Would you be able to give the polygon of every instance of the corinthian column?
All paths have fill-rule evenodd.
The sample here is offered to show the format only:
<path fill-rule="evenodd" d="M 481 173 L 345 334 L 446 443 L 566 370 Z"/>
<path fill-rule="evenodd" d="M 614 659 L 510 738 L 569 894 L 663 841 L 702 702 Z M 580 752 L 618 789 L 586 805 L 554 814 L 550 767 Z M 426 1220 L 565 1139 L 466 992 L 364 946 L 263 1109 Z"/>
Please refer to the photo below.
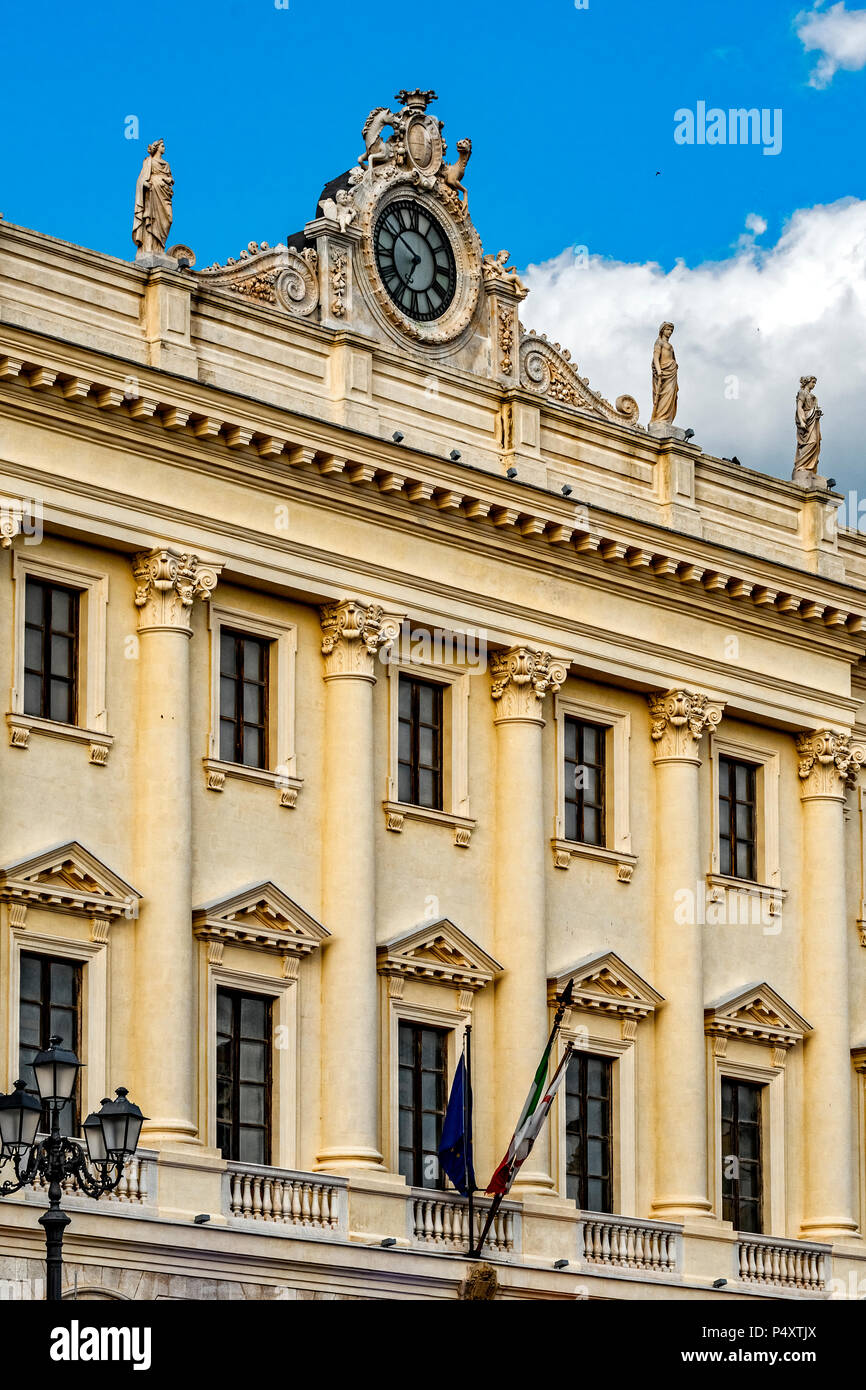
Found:
<path fill-rule="evenodd" d="M 513 1132 L 549 1034 L 547 998 L 547 949 L 545 889 L 545 818 L 542 757 L 543 710 L 546 696 L 557 691 L 566 679 L 567 667 L 546 652 L 519 647 L 491 656 L 492 698 L 496 705 L 495 886 L 494 907 L 495 953 L 506 968 L 495 989 L 495 1022 L 497 1091 L 495 1105 L 498 1158 L 504 1152 Z M 550 1192 L 554 1185 L 550 1172 L 548 1131 L 545 1127 L 515 1183 L 515 1192 Z"/>
<path fill-rule="evenodd" d="M 139 702 L 137 730 L 136 864 L 134 882 L 143 896 L 136 932 L 134 1021 L 136 1093 L 149 1120 L 145 1128 L 148 1143 L 191 1140 L 197 1136 L 196 1097 L 198 1054 L 195 957 L 191 921 L 191 779 L 189 649 L 194 600 L 210 595 L 216 587 L 219 566 L 203 565 L 196 556 L 165 547 L 137 555 L 133 563 L 139 621 Z"/>
<path fill-rule="evenodd" d="M 373 701 L 377 653 L 398 629 L 379 607 L 345 600 L 322 607 L 325 704 L 323 919 L 332 935 L 323 954 L 322 1101 L 321 1145 L 316 1165 L 333 1173 L 383 1167 L 379 1136 L 378 1055 L 379 1022 L 376 962 L 375 803 Z"/>
<path fill-rule="evenodd" d="M 688 1221 L 708 1216 L 711 1207 L 707 1194 L 707 1106 L 701 913 L 677 911 L 677 904 L 701 882 L 699 780 L 703 734 L 718 727 L 723 708 L 703 695 L 680 689 L 649 697 L 656 783 L 655 848 L 655 984 L 667 1002 L 655 1015 L 655 1109 L 656 1161 L 654 1213 L 661 1219 Z"/>
<path fill-rule="evenodd" d="M 848 735 L 826 731 L 802 734 L 797 741 L 803 814 L 802 892 L 803 896 L 802 962 L 804 1014 L 814 1028 L 804 1045 L 804 1110 L 805 1178 L 803 1235 L 828 1241 L 857 1231 L 854 1206 L 852 1085 L 849 1030 L 848 927 L 845 884 L 844 821 L 843 815 L 846 786 L 852 785 L 866 756 L 865 748 L 853 746 Z"/>

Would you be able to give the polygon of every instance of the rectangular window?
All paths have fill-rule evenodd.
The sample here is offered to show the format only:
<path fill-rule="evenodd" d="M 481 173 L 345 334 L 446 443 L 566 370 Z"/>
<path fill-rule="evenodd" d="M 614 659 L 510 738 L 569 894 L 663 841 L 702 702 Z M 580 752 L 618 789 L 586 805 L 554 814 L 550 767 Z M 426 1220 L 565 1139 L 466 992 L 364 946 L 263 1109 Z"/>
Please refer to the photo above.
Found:
<path fill-rule="evenodd" d="M 609 1213 L 613 1211 L 612 1173 L 611 1110 L 612 1059 L 583 1052 L 574 1052 L 569 1063 L 565 1081 L 566 1113 L 566 1172 L 567 1196 L 575 1201 L 581 1210 Z"/>
<path fill-rule="evenodd" d="M 19 1074 L 26 1081 L 28 1092 L 38 1095 L 32 1064 L 37 1053 L 47 1047 L 52 1036 L 59 1035 L 63 1047 L 79 1053 L 80 1037 L 80 1022 L 81 966 L 73 961 L 22 952 L 20 964 L 19 1029 Z M 68 1135 L 78 1135 L 80 1104 L 79 1086 L 60 1114 L 61 1133 Z M 50 1118 L 43 1113 L 42 1129 L 50 1130 Z"/>
<path fill-rule="evenodd" d="M 606 843 L 605 822 L 605 793 L 607 728 L 567 715 L 564 721 L 565 795 L 565 839 L 603 847 Z"/>
<path fill-rule="evenodd" d="M 79 592 L 47 581 L 27 577 L 25 589 L 24 713 L 66 724 L 75 724 L 77 715 L 77 693 Z"/>
<path fill-rule="evenodd" d="M 720 874 L 755 881 L 757 876 L 756 809 L 756 765 L 720 756 L 719 771 Z"/>
<path fill-rule="evenodd" d="M 443 804 L 442 752 L 443 690 L 441 685 L 422 681 L 401 674 L 399 678 L 398 762 L 398 801 L 441 811 Z"/>
<path fill-rule="evenodd" d="M 447 1031 L 401 1022 L 399 1026 L 399 1141 L 400 1171 L 410 1185 L 417 1187 L 439 1188 L 444 1185 L 439 1173 L 438 1151 L 446 1103 Z"/>
<path fill-rule="evenodd" d="M 762 1231 L 761 1085 L 722 1077 L 722 1173 L 723 1219 L 731 1221 L 736 1231 L 758 1233 Z"/>
<path fill-rule="evenodd" d="M 267 1165 L 271 1162 L 271 1018 L 272 1002 L 263 995 L 251 994 L 220 988 L 217 992 L 217 1047 L 216 1070 L 217 1143 L 224 1159 Z"/>
<path fill-rule="evenodd" d="M 257 768 L 267 768 L 269 760 L 268 735 L 268 675 L 270 642 L 227 629 L 222 629 L 220 635 L 220 760 Z"/>

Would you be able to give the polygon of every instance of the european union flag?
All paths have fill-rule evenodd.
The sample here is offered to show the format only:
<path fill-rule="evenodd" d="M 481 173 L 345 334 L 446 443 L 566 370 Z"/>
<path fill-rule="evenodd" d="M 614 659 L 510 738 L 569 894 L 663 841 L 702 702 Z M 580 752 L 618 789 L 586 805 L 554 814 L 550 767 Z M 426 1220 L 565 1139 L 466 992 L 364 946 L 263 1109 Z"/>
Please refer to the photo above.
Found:
<path fill-rule="evenodd" d="M 458 1191 L 463 1195 L 476 1188 L 472 1153 L 471 1120 L 472 1101 L 471 1090 L 468 1084 L 464 1057 L 462 1055 L 455 1073 L 444 1121 L 438 1153 L 441 1167 Z"/>

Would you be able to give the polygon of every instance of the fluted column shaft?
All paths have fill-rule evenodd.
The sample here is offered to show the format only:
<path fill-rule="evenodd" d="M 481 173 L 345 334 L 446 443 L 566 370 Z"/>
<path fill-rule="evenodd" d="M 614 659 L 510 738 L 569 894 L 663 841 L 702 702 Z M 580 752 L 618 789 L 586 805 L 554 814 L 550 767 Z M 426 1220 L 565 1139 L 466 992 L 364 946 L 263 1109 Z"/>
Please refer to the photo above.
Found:
<path fill-rule="evenodd" d="M 332 935 L 323 954 L 322 1004 L 323 1008 L 321 1076 L 322 1092 L 322 1128 L 317 1167 L 334 1172 L 383 1167 L 379 1133 L 379 1032 L 376 951 L 375 802 L 373 699 L 378 651 L 391 634 L 381 609 L 348 600 L 322 608 L 325 705 L 323 919 Z"/>
<path fill-rule="evenodd" d="M 196 1079 L 198 1072 L 197 986 L 191 918 L 191 783 L 189 650 L 194 599 L 211 594 L 217 583 L 217 567 L 202 565 L 196 556 L 162 548 L 134 559 L 135 603 L 139 610 L 139 700 L 136 736 L 138 768 L 135 883 L 143 898 L 136 930 L 136 993 L 133 1029 L 135 1038 L 136 1098 L 149 1119 L 145 1127 L 145 1142 L 155 1144 L 196 1138 Z"/>
<path fill-rule="evenodd" d="M 699 776 L 703 735 L 720 723 L 722 709 L 702 695 L 677 689 L 650 699 L 656 790 L 655 841 L 655 982 L 666 1001 L 655 1017 L 655 1110 L 656 1160 L 654 1214 L 661 1219 L 688 1221 L 706 1217 L 711 1209 L 707 1194 L 707 1113 L 702 932 L 699 912 L 687 914 L 692 920 L 683 922 L 676 906 L 682 889 L 693 893 L 701 880 Z"/>
<path fill-rule="evenodd" d="M 849 1006 L 848 921 L 845 884 L 844 803 L 846 786 L 854 783 L 866 750 L 853 747 L 847 735 L 821 731 L 798 738 L 803 818 L 803 995 L 805 1015 L 813 1030 L 804 1044 L 804 1109 L 805 1177 L 803 1235 L 827 1241 L 855 1232 L 855 1176 L 851 1166 L 854 1137 Z"/>
<path fill-rule="evenodd" d="M 547 942 L 545 888 L 545 817 L 542 754 L 543 709 L 546 696 L 557 691 L 566 678 L 567 668 L 544 653 L 521 647 L 491 657 L 492 696 L 496 707 L 495 725 L 497 733 L 494 914 L 496 954 L 506 968 L 496 987 L 495 1022 L 497 1090 L 495 1108 L 498 1158 L 503 1154 L 516 1125 L 549 1034 L 547 995 Z M 514 1193 L 551 1191 L 549 1134 L 546 1126 L 514 1183 Z"/>

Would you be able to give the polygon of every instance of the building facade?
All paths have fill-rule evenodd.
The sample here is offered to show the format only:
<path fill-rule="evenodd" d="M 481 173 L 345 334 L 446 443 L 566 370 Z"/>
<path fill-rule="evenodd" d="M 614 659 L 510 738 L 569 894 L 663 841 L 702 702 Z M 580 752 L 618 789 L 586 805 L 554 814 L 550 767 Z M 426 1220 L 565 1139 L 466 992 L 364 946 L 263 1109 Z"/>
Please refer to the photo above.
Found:
<path fill-rule="evenodd" d="M 0 1083 L 7 1092 L 51 1031 L 60 1031 L 86 1063 L 69 1129 L 121 1083 L 150 1118 L 122 1188 L 97 1204 L 69 1194 L 65 1280 L 83 1298 L 455 1298 L 466 1285 L 466 1204 L 439 1176 L 434 1153 L 466 1023 L 473 1025 L 476 1169 L 485 1182 L 505 1150 L 550 1029 L 553 1000 L 571 980 L 574 998 L 557 1045 L 576 1047 L 549 1122 L 496 1221 L 486 1253 L 503 1298 L 820 1298 L 866 1290 L 866 857 L 861 786 L 866 545 L 837 524 L 838 494 L 769 477 L 706 454 L 682 429 L 644 429 L 631 396 L 603 400 L 560 346 L 523 328 L 525 289 L 502 253 L 485 256 L 467 207 L 469 140 L 449 165 L 429 93 L 399 93 L 399 108 L 364 126 L 365 161 L 328 185 L 303 232 L 200 271 L 187 248 L 127 262 L 0 221 L 0 677 L 8 731 L 0 749 Z M 39 1190 L 0 1201 L 0 1276 L 7 1288 L 37 1288 L 43 1257 Z"/>

